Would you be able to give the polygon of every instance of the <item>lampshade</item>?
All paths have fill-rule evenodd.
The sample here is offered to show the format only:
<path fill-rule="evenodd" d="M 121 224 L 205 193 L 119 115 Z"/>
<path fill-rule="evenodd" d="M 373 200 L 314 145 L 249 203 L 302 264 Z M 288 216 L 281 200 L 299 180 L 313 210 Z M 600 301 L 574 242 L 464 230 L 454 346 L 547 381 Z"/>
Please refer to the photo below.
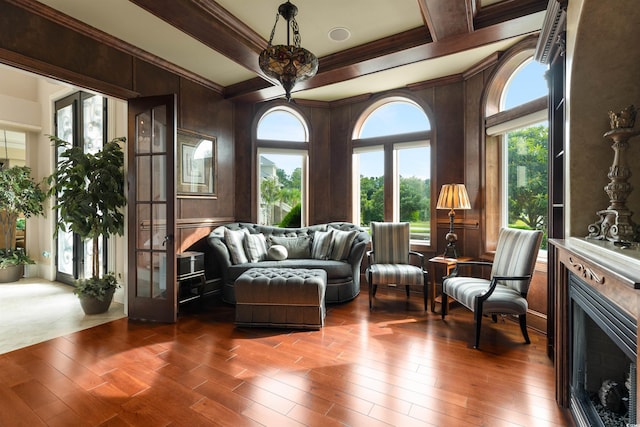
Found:
<path fill-rule="evenodd" d="M 300 46 L 301 39 L 298 26 L 295 17 L 298 10 L 296 6 L 288 1 L 279 6 L 274 25 L 270 37 L 267 48 L 260 53 L 259 58 L 259 65 L 262 71 L 268 76 L 276 80 L 282 85 L 285 90 L 285 96 L 288 101 L 291 97 L 291 91 L 296 83 L 308 79 L 316 74 L 318 67 L 318 60 L 315 55 Z M 287 45 L 272 45 L 272 43 L 279 17 L 282 16 L 287 22 Z M 293 30 L 293 38 L 294 44 L 290 45 L 290 30 Z"/>
<path fill-rule="evenodd" d="M 464 184 L 446 184 L 442 186 L 437 203 L 436 209 L 448 209 L 452 210 L 457 209 L 471 209 L 469 198 Z"/>

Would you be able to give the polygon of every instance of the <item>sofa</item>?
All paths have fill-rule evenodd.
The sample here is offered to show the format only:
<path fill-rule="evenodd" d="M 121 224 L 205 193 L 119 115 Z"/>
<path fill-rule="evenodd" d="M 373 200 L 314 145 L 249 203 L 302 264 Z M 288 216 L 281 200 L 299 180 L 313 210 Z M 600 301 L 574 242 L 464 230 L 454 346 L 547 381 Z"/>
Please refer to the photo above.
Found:
<path fill-rule="evenodd" d="M 345 222 L 335 222 L 296 228 L 281 228 L 240 222 L 221 225 L 208 234 L 207 240 L 222 279 L 222 296 L 224 301 L 231 304 L 236 304 L 234 285 L 237 278 L 249 269 L 262 267 L 273 268 L 323 269 L 326 273 L 327 279 L 325 298 L 327 304 L 348 302 L 360 293 L 360 271 L 365 249 L 370 240 L 369 234 L 357 225 Z"/>

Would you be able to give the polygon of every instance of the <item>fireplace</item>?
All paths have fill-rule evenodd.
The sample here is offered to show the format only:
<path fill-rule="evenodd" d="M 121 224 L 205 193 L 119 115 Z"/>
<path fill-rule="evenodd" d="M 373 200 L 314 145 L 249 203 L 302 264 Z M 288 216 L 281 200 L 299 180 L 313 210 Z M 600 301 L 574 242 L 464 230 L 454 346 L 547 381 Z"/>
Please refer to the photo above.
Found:
<path fill-rule="evenodd" d="M 569 363 L 569 407 L 576 424 L 580 426 L 627 426 L 636 424 L 636 374 L 637 352 L 637 320 L 617 306 L 575 274 L 569 273 Z"/>

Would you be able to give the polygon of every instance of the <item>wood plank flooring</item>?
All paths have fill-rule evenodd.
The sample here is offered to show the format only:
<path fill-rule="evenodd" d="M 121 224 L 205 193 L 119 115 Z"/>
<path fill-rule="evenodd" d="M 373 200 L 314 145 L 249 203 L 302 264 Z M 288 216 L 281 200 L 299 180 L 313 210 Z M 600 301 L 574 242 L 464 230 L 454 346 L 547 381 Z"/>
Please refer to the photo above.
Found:
<path fill-rule="evenodd" d="M 379 290 L 373 313 L 368 309 L 367 290 L 363 289 L 361 295 L 350 303 L 329 306 L 325 327 L 317 332 L 233 327 L 234 309 L 214 299 L 190 306 L 176 324 L 145 324 L 122 319 L 19 350 L 0 355 L 0 426 L 287 426 L 561 426 L 570 425 L 555 403 L 553 365 L 545 354 L 546 337 L 531 331 L 531 345 L 524 345 L 517 323 L 484 321 L 480 351 L 472 349 L 472 316 L 466 309 L 453 307 L 444 323 L 438 314 L 422 311 L 422 296 L 413 294 L 408 303 L 403 293 Z"/>

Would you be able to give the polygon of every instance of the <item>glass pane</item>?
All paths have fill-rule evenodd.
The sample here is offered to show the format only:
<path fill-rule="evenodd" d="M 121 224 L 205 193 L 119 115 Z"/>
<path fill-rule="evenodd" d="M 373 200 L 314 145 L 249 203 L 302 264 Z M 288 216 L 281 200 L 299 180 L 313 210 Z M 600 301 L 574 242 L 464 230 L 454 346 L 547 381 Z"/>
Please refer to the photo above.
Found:
<path fill-rule="evenodd" d="M 74 264 L 73 242 L 73 233 L 60 230 L 58 234 L 57 243 L 57 268 L 60 273 L 66 274 L 73 276 L 74 272 L 73 268 Z M 69 105 L 56 111 L 57 127 L 56 136 L 65 141 L 69 142 L 73 142 L 73 106 Z M 59 155 L 64 149 L 58 147 L 58 161 L 64 159 Z"/>
<path fill-rule="evenodd" d="M 136 116 L 136 144 L 135 151 L 138 153 L 149 153 L 150 151 L 152 133 L 151 130 L 151 117 L 149 112 L 145 112 Z"/>
<path fill-rule="evenodd" d="M 57 110 L 57 131 L 56 136 L 61 139 L 68 142 L 73 142 L 73 105 L 69 105 L 65 107 Z"/>
<path fill-rule="evenodd" d="M 430 240 L 430 149 L 427 145 L 422 147 L 402 148 L 397 150 L 397 172 L 399 177 L 396 190 L 399 195 L 399 220 L 411 223 L 411 239 L 422 240 Z"/>
<path fill-rule="evenodd" d="M 298 228 L 301 224 L 301 214 L 303 159 L 303 155 L 265 153 L 260 156 L 260 199 L 259 224 L 268 225 L 279 225 Z M 286 224 L 282 221 L 288 216 Z"/>
<path fill-rule="evenodd" d="M 136 228 L 137 230 L 137 242 L 136 244 L 138 249 L 150 249 L 151 223 L 150 208 L 150 204 L 139 204 L 137 208 L 137 219 L 138 223 Z"/>
<path fill-rule="evenodd" d="M 166 273 L 167 269 L 166 260 L 166 254 L 162 253 L 153 253 L 153 276 L 152 298 L 166 299 Z"/>
<path fill-rule="evenodd" d="M 503 95 L 503 110 L 515 107 L 544 96 L 548 95 L 548 86 L 544 75 L 547 69 L 547 66 L 536 61 L 532 60 L 523 65 L 520 69 L 515 72 L 505 87 Z"/>
<path fill-rule="evenodd" d="M 69 232 L 60 231 L 58 232 L 57 245 L 57 261 L 58 265 L 57 268 L 60 273 L 73 275 L 73 233 Z"/>
<path fill-rule="evenodd" d="M 305 125 L 296 115 L 289 111 L 282 109 L 277 109 L 266 113 L 261 119 L 257 127 L 257 138 L 265 140 L 295 141 L 304 142 L 308 141 L 308 134 Z"/>
<path fill-rule="evenodd" d="M 154 117 L 153 140 L 152 150 L 154 153 L 161 152 L 166 152 L 166 141 L 167 137 L 166 132 L 166 125 L 164 122 L 166 119 L 166 107 L 158 107 L 153 110 Z"/>
<path fill-rule="evenodd" d="M 366 119 L 361 128 L 359 138 L 366 138 L 402 134 L 421 131 L 426 131 L 430 129 L 430 123 L 424 111 L 418 106 L 406 101 L 395 101 L 384 104 L 373 111 Z"/>
<path fill-rule="evenodd" d="M 95 154 L 103 147 L 104 123 L 104 99 L 100 96 L 97 95 L 83 100 L 83 115 L 84 125 L 83 127 L 84 151 L 88 153 Z"/>
<path fill-rule="evenodd" d="M 151 160 L 150 156 L 137 156 L 137 172 L 136 176 L 137 184 L 137 199 L 140 201 L 151 201 L 151 183 L 152 175 L 151 164 Z"/>
<path fill-rule="evenodd" d="M 384 221 L 384 153 L 382 149 L 357 153 L 354 156 L 354 170 L 357 174 L 360 180 L 359 191 L 360 207 L 359 211 L 360 225 L 367 229 L 371 221 Z"/>
<path fill-rule="evenodd" d="M 545 236 L 541 247 L 546 250 L 547 209 L 548 195 L 547 167 L 548 159 L 548 125 L 545 123 L 519 129 L 507 134 L 508 145 L 507 150 L 507 214 L 508 226 L 514 228 L 538 229 L 545 231 Z"/>
<path fill-rule="evenodd" d="M 152 277 L 151 258 L 150 253 L 146 252 L 138 252 L 136 286 L 136 296 L 139 297 L 147 297 L 147 298 L 151 296 L 151 285 Z"/>
<path fill-rule="evenodd" d="M 167 236 L 166 221 L 166 204 L 153 204 L 153 215 L 152 222 L 153 226 L 152 247 L 153 250 L 166 250 L 165 243 L 165 237 Z"/>
<path fill-rule="evenodd" d="M 152 189 L 152 201 L 166 201 L 166 155 L 153 155 L 152 164 L 153 162 L 152 171 L 151 181 Z"/>

